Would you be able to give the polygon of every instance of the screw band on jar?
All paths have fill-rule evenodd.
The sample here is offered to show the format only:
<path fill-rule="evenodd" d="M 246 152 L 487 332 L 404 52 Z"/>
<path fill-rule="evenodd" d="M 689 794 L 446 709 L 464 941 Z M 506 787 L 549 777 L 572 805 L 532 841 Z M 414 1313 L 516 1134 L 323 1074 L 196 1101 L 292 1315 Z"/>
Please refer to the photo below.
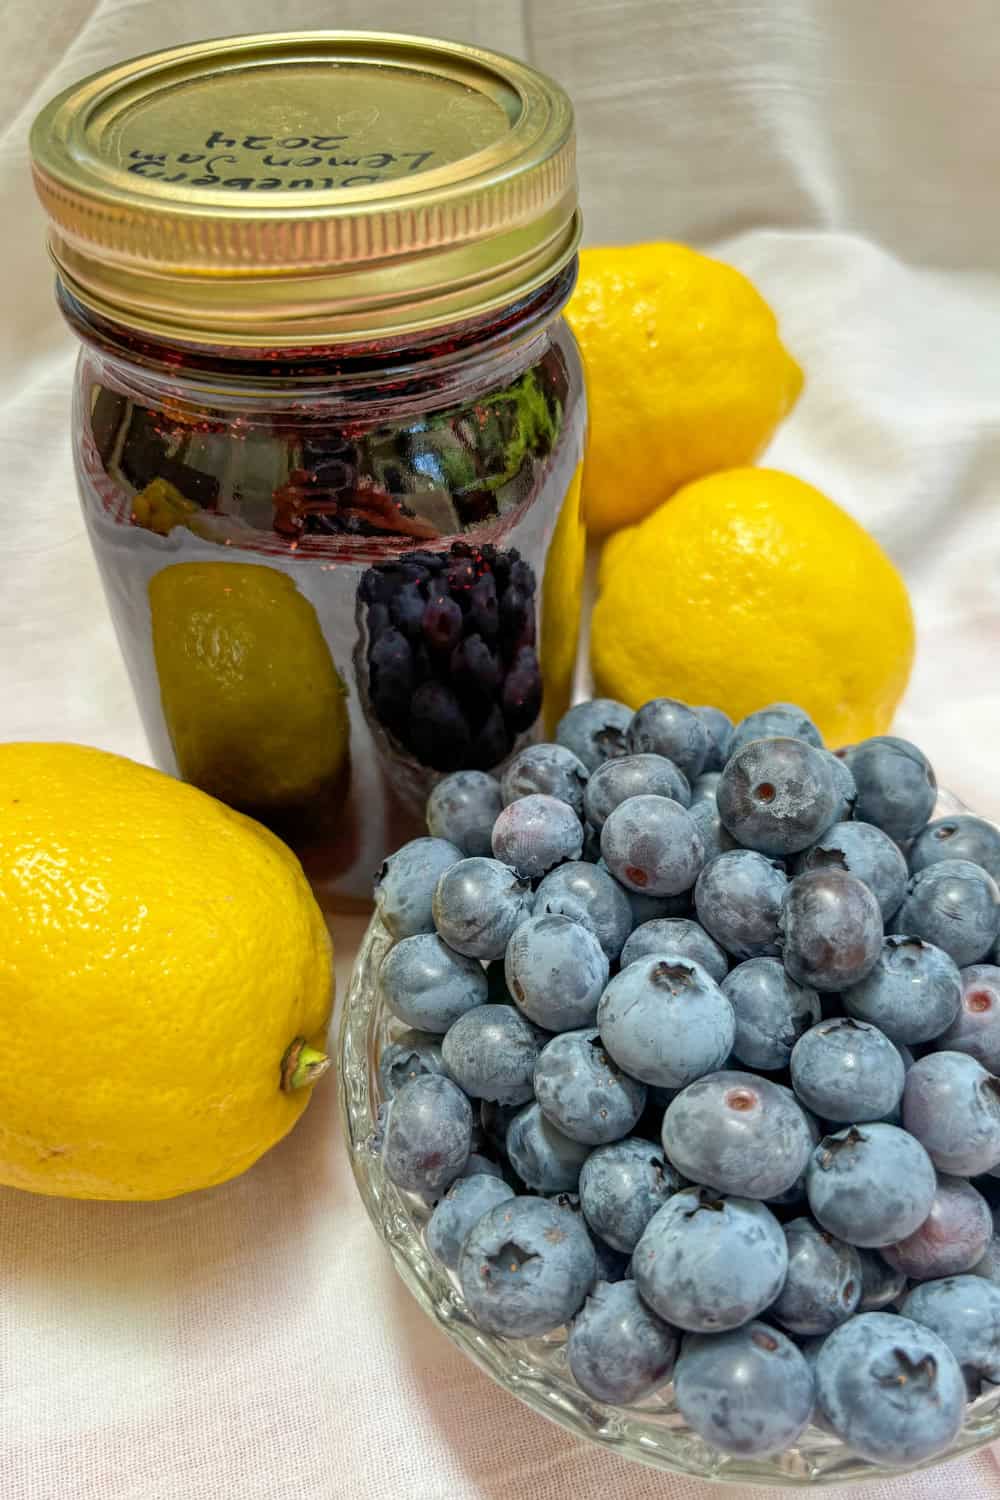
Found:
<path fill-rule="evenodd" d="M 289 32 L 193 44 L 137 58 L 76 84 L 54 99 L 34 122 L 32 152 L 36 187 L 50 221 L 49 246 L 64 286 L 92 312 L 148 333 L 210 344 L 298 346 L 418 332 L 500 309 L 538 289 L 572 260 L 579 240 L 572 107 L 555 83 L 519 61 L 460 44 L 374 32 Z"/>

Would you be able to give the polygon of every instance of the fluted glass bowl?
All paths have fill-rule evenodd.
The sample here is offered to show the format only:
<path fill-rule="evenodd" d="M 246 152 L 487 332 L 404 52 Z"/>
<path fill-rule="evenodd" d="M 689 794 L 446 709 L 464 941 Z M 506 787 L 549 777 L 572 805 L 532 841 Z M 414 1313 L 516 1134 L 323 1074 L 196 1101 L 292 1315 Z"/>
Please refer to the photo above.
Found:
<path fill-rule="evenodd" d="M 592 1400 L 575 1385 L 565 1358 L 565 1329 L 536 1339 L 510 1340 L 477 1329 L 466 1309 L 456 1278 L 426 1250 L 423 1233 L 430 1211 L 417 1198 L 398 1189 L 385 1174 L 373 1141 L 379 1104 L 378 1060 L 384 1047 L 406 1029 L 378 999 L 376 983 L 379 964 L 393 942 L 377 915 L 371 922 L 360 947 L 343 1009 L 339 1041 L 339 1084 L 346 1140 L 356 1181 L 369 1216 L 393 1258 L 398 1273 L 422 1307 L 468 1356 L 505 1388 L 535 1410 L 580 1436 L 627 1457 L 661 1469 L 721 1482 L 797 1486 L 830 1485 L 904 1472 L 873 1466 L 816 1426 L 808 1427 L 794 1447 L 772 1458 L 757 1460 L 721 1455 L 693 1433 L 675 1407 L 672 1384 L 632 1407 L 617 1407 Z M 1000 1437 L 1000 1390 L 999 1386 L 969 1406 L 963 1429 L 948 1453 L 909 1468 L 922 1468 L 968 1453 Z M 942 793 L 934 817 L 963 810 L 957 800 Z"/>

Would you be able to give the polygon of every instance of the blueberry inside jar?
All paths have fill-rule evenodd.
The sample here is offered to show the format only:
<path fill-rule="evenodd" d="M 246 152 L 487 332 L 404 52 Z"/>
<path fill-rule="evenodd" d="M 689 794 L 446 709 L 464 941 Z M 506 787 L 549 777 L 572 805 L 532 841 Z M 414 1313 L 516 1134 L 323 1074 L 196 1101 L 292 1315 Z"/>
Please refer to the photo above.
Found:
<path fill-rule="evenodd" d="M 155 762 L 268 825 L 294 847 L 330 907 L 364 902 L 381 857 L 418 832 L 425 797 L 441 774 L 464 768 L 493 771 L 526 742 L 550 733 L 569 702 L 579 620 L 584 538 L 578 506 L 585 413 L 579 357 L 561 311 L 573 287 L 578 236 L 571 108 L 556 84 L 518 63 L 453 44 L 335 33 L 249 38 L 156 54 L 107 82 L 106 117 L 117 125 L 95 140 L 85 88 L 70 88 L 42 113 L 32 134 L 37 185 L 48 215 L 60 306 L 82 342 L 74 407 L 74 452 L 83 512 Z M 281 113 L 281 135 L 264 128 Z"/>

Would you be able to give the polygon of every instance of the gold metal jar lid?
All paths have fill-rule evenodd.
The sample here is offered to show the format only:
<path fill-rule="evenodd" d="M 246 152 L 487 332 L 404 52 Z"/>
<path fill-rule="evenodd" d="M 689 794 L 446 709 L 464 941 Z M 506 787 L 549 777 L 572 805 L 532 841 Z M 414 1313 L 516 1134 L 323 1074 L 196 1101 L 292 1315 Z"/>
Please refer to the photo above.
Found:
<path fill-rule="evenodd" d="M 36 119 L 31 140 L 36 188 L 49 218 L 49 247 L 67 289 L 91 310 L 131 328 L 191 343 L 285 346 L 402 336 L 489 312 L 522 297 L 553 276 L 571 259 L 579 239 L 572 108 L 564 92 L 544 75 L 506 56 L 455 43 L 375 32 L 291 32 L 216 40 L 150 54 L 98 73 L 55 97 Z"/>

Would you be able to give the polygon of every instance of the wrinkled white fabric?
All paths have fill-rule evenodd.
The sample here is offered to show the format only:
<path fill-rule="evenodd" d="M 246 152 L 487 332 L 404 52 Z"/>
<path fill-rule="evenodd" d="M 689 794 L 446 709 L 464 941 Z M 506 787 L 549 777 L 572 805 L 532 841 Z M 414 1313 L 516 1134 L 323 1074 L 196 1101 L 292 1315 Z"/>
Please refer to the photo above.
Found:
<path fill-rule="evenodd" d="M 897 726 L 928 749 L 943 781 L 973 806 L 999 817 L 1000 528 L 994 511 L 1000 456 L 1000 290 L 997 278 L 1000 15 L 989 0 L 604 0 L 432 0 L 418 9 L 402 0 L 287 0 L 282 10 L 250 0 L 5 0 L 0 12 L 0 426 L 4 501 L 0 516 L 0 736 L 81 740 L 140 757 L 148 755 L 78 512 L 69 458 L 68 401 L 74 349 L 54 310 L 40 218 L 29 186 L 25 133 L 35 111 L 56 88 L 131 52 L 232 31 L 332 24 L 435 31 L 521 54 L 560 76 L 578 105 L 582 184 L 590 239 L 679 238 L 710 247 L 751 274 L 777 309 L 785 339 L 807 372 L 806 393 L 766 458 L 823 487 L 873 530 L 907 574 L 921 635 L 917 669 Z M 4 1500 L 347 1500 L 639 1500 L 706 1493 L 696 1483 L 655 1474 L 580 1443 L 497 1390 L 418 1311 L 378 1247 L 349 1177 L 331 1087 L 324 1088 L 294 1135 L 237 1183 L 175 1202 L 148 1206 L 77 1205 L 0 1191 L 0 1497 Z M 869 1486 L 873 1498 L 1000 1495 L 995 1459 L 987 1452 L 941 1472 Z M 338 923 L 341 985 L 361 926 Z"/>

